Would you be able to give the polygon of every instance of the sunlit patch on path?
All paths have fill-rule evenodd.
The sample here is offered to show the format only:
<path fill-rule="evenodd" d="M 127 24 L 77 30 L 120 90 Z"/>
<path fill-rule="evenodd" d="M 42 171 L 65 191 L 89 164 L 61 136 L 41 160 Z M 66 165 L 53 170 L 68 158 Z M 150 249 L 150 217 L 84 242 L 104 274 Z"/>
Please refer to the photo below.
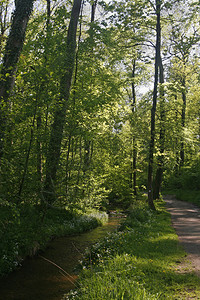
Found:
<path fill-rule="evenodd" d="M 180 241 L 188 255 L 187 257 L 181 266 L 181 271 L 189 271 L 189 272 L 193 271 L 200 276 L 200 209 L 194 205 L 190 203 L 182 201 L 176 200 L 174 196 L 170 195 L 169 196 L 165 196 L 165 200 L 167 208 L 171 215 L 172 219 L 172 224 L 176 231 Z"/>

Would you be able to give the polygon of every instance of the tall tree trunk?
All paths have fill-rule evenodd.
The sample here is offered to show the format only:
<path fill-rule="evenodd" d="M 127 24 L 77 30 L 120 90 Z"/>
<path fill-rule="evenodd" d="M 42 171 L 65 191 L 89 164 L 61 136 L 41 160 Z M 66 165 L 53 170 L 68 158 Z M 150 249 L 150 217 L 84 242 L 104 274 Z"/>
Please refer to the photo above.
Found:
<path fill-rule="evenodd" d="M 36 142 L 37 156 L 37 170 L 38 190 L 38 194 L 41 198 L 42 196 L 42 151 L 41 134 L 42 120 L 42 116 L 41 109 L 38 110 L 37 123 L 37 138 Z M 46 31 L 45 46 L 44 55 L 45 65 L 47 65 L 48 63 L 49 39 L 50 31 L 49 24 L 50 26 L 51 14 L 51 2 L 50 0 L 46 0 Z M 47 85 L 46 87 L 44 82 L 41 83 L 39 94 L 40 92 L 41 96 L 43 92 L 46 91 Z"/>
<path fill-rule="evenodd" d="M 51 13 L 51 1 L 49 0 L 47 0 L 47 19 L 46 23 L 47 27 L 47 31 L 48 31 L 49 23 L 50 25 Z"/>
<path fill-rule="evenodd" d="M 76 35 L 78 22 L 81 6 L 82 0 L 74 0 L 68 31 L 67 40 L 67 44 L 65 64 L 67 67 L 67 69 L 61 80 L 60 87 L 60 97 L 57 102 L 55 109 L 54 115 L 54 119 L 51 128 L 51 133 L 49 145 L 46 162 L 46 178 L 44 188 L 44 193 L 45 198 L 48 203 L 52 203 L 55 199 L 55 184 L 57 171 L 60 157 L 61 145 L 63 134 L 63 130 L 65 122 L 67 105 L 70 93 L 71 84 L 74 67 L 75 62 L 76 46 Z"/>
<path fill-rule="evenodd" d="M 71 148 L 71 141 L 74 134 L 74 131 L 77 125 L 76 124 L 76 119 L 75 121 L 76 115 L 76 110 L 75 112 L 76 104 L 76 88 L 78 77 L 78 72 L 79 52 L 81 40 L 82 32 L 82 19 L 84 3 L 85 1 L 83 0 L 80 14 L 79 31 L 78 41 L 77 45 L 77 49 L 75 57 L 75 64 L 74 77 L 73 84 L 72 84 L 74 89 L 73 94 L 73 98 L 71 110 L 72 119 L 70 128 L 69 133 L 68 147 L 66 161 L 66 189 L 65 187 L 66 192 L 66 196 L 68 196 L 69 187 L 70 171 L 70 167 L 69 160 Z M 82 160 L 80 155 L 80 165 L 81 167 Z M 76 180 L 79 181 L 79 178 Z M 79 173 L 77 176 L 79 177 Z M 73 153 L 72 156 L 73 158 Z"/>
<path fill-rule="evenodd" d="M 182 105 L 182 111 L 181 115 L 182 131 L 181 144 L 180 155 L 180 166 L 181 168 L 184 164 L 185 160 L 185 152 L 184 145 L 185 147 L 184 139 L 184 135 L 183 137 L 185 126 L 186 109 L 186 89 L 185 76 L 182 81 L 182 88 L 183 86 L 182 97 L 183 102 Z"/>
<path fill-rule="evenodd" d="M 163 88 L 164 80 L 164 73 L 162 61 L 162 60 L 160 56 L 160 62 L 159 66 L 160 74 L 159 72 L 160 92 L 160 127 L 159 146 L 160 154 L 158 158 L 158 164 L 155 177 L 153 193 L 153 199 L 158 199 L 160 195 L 161 189 L 163 172 L 164 164 L 164 160 L 165 140 L 165 116 L 164 97 L 164 86 Z"/>
<path fill-rule="evenodd" d="M 92 4 L 91 19 L 91 23 L 93 23 L 95 19 L 95 14 L 98 0 L 94 0 L 93 2 L 92 0 Z"/>
<path fill-rule="evenodd" d="M 90 166 L 90 161 L 91 145 L 91 141 L 89 140 L 85 140 L 84 143 L 84 159 L 83 174 L 85 175 L 88 170 Z"/>
<path fill-rule="evenodd" d="M 133 134 L 132 141 L 132 162 L 131 179 L 131 184 L 135 197 L 137 194 L 137 173 L 136 169 L 137 165 L 137 144 L 135 136 Z M 133 62 L 132 79 L 133 79 L 132 86 L 132 116 L 134 120 L 134 115 L 136 107 L 136 100 L 135 83 L 135 75 L 136 65 L 136 61 L 134 58 Z"/>
<path fill-rule="evenodd" d="M 175 164 L 175 173 L 174 171 L 176 178 L 179 174 L 180 158 L 179 139 L 176 135 L 175 140 L 175 154 L 174 152 L 176 161 Z M 176 110 L 175 113 L 175 126 L 178 127 L 179 120 L 178 115 L 178 110 Z M 175 100 L 177 101 L 177 93 L 175 96 Z"/>
<path fill-rule="evenodd" d="M 154 84 L 153 99 L 153 103 L 151 111 L 151 129 L 150 140 L 149 155 L 148 176 L 148 203 L 150 208 L 154 210 L 155 210 L 155 208 L 153 200 L 153 158 L 154 154 L 155 134 L 155 124 L 156 112 L 157 100 L 158 80 L 158 73 L 160 57 L 161 36 L 161 32 L 160 17 L 161 2 L 160 0 L 156 0 L 156 14 L 157 18 L 156 31 L 156 45 L 155 66 Z"/>
<path fill-rule="evenodd" d="M 79 187 L 80 177 L 81 172 L 82 160 L 82 136 L 80 136 L 79 145 L 79 153 L 80 161 L 79 166 L 77 172 L 76 182 L 74 191 L 73 196 L 73 197 L 76 202 L 77 197 L 79 197 L 78 191 L 79 193 L 79 189 L 78 185 Z"/>
<path fill-rule="evenodd" d="M 19 204 L 20 200 L 22 192 L 24 185 L 25 180 L 28 169 L 29 157 L 30 157 L 31 149 L 33 141 L 34 135 L 34 129 L 36 117 L 37 107 L 37 101 L 36 103 L 35 112 L 33 117 L 32 126 L 31 124 L 30 138 L 29 145 L 27 150 L 26 159 L 25 161 L 24 168 L 21 181 L 20 184 L 18 194 L 18 202 Z"/>
<path fill-rule="evenodd" d="M 66 165 L 66 179 L 65 183 L 66 195 L 68 195 L 69 183 L 69 159 L 71 148 L 71 138 L 72 140 L 71 132 L 69 135 L 67 149 Z"/>
<path fill-rule="evenodd" d="M 3 60 L 3 64 L 0 76 L 1 80 L 0 81 L 0 160 L 3 154 L 3 149 L 5 133 L 8 120 L 9 104 L 9 96 L 14 84 L 14 78 L 18 61 L 21 53 L 24 41 L 27 26 L 30 15 L 31 14 L 34 0 L 19 0 L 16 2 L 16 6 L 13 17 L 10 31 L 5 48 L 5 52 Z"/>
<path fill-rule="evenodd" d="M 37 156 L 37 170 L 38 188 L 38 194 L 41 195 L 41 191 L 42 175 L 42 158 L 41 141 L 41 128 L 42 122 L 41 113 L 39 113 L 39 115 L 37 117 L 37 138 L 36 142 Z"/>
<path fill-rule="evenodd" d="M 91 141 L 87 136 L 84 142 L 85 143 L 84 148 L 85 151 L 84 156 L 84 160 L 83 171 L 84 177 L 89 169 L 91 160 L 90 157 L 91 148 L 90 150 L 91 142 Z M 96 1 L 92 1 L 91 12 L 91 20 L 90 37 L 92 48 L 91 46 L 91 51 L 89 54 L 92 58 L 93 56 L 93 39 L 94 39 L 93 35 L 94 31 L 93 32 L 92 24 L 94 23 L 95 19 L 95 14 L 98 0 L 94 0 Z M 92 73 L 93 73 L 91 69 L 91 84 L 90 82 L 91 87 L 93 86 Z"/>
<path fill-rule="evenodd" d="M 50 29 L 51 13 L 51 0 L 46 0 L 46 32 L 45 45 L 44 43 L 45 47 L 44 54 L 45 63 L 48 64 L 49 49 L 50 43 L 50 36 L 51 32 Z"/>

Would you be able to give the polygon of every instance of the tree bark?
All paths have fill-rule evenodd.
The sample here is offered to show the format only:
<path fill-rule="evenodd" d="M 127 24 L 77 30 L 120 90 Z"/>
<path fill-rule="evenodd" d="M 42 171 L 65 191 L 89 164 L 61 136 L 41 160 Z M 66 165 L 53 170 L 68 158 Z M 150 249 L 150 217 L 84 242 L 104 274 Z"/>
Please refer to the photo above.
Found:
<path fill-rule="evenodd" d="M 84 160 L 83 171 L 84 177 L 89 169 L 91 161 L 90 156 L 91 149 L 90 148 L 91 144 L 91 140 L 86 137 L 84 143 L 85 143 L 84 148 L 85 153 L 84 154 Z M 93 34 L 94 32 L 92 26 L 95 20 L 95 14 L 98 0 L 94 0 L 96 1 L 92 1 L 91 10 L 91 22 L 90 33 L 90 37 L 92 44 L 91 42 L 92 47 L 91 48 L 91 52 L 89 53 L 93 58 L 93 42 L 94 38 Z M 93 75 L 91 71 L 91 84 L 90 82 L 91 87 L 93 86 L 92 75 Z"/>
<path fill-rule="evenodd" d="M 71 84 L 73 73 L 75 61 L 76 47 L 76 35 L 78 22 L 81 6 L 82 0 L 74 0 L 68 31 L 67 40 L 67 44 L 65 64 L 67 67 L 67 69 L 61 80 L 60 87 L 60 96 L 56 104 L 54 115 L 54 119 L 51 128 L 51 132 L 48 150 L 46 162 L 46 178 L 44 186 L 44 196 L 45 200 L 49 203 L 53 203 L 56 198 L 55 196 L 55 192 L 56 176 L 59 163 L 61 149 L 61 145 L 63 134 L 63 130 L 65 122 L 66 113 L 67 105 L 70 93 Z"/>
<path fill-rule="evenodd" d="M 37 121 L 37 137 L 36 141 L 37 163 L 37 170 L 38 190 L 38 194 L 41 199 L 42 196 L 42 175 L 43 177 L 42 170 L 42 149 L 41 134 L 42 120 L 42 116 L 41 109 L 38 110 Z M 44 45 L 45 45 L 44 55 L 45 65 L 49 64 L 48 63 L 49 57 L 48 58 L 49 46 L 49 42 L 50 30 L 49 25 L 50 27 L 51 13 L 51 0 L 46 0 L 46 36 Z M 39 94 L 42 94 L 46 89 L 45 90 L 45 85 L 42 81 L 40 88 Z"/>
<path fill-rule="evenodd" d="M 38 193 L 40 196 L 41 192 L 42 174 L 42 157 L 41 140 L 41 128 L 42 122 L 41 113 L 39 113 L 39 115 L 37 117 L 37 138 L 36 142 L 37 156 L 37 170 L 38 188 Z"/>
<path fill-rule="evenodd" d="M 133 134 L 132 145 L 132 162 L 131 179 L 131 184 L 133 191 L 133 192 L 136 197 L 137 193 L 137 173 L 136 169 L 137 165 L 137 144 L 135 136 Z M 134 115 L 136 107 L 136 100 L 135 83 L 135 75 L 136 65 L 136 61 L 134 58 L 133 62 L 132 79 L 133 77 L 132 88 L 132 116 L 134 120 Z"/>
<path fill-rule="evenodd" d="M 160 130 L 159 143 L 160 153 L 158 159 L 158 164 L 155 177 L 153 193 L 153 199 L 159 199 L 161 190 L 162 180 L 164 164 L 164 160 L 165 140 L 165 117 L 164 98 L 164 90 L 163 86 L 164 82 L 164 73 L 162 61 L 161 56 L 160 59 L 159 67 L 160 73 L 159 72 L 160 91 Z"/>
<path fill-rule="evenodd" d="M 71 132 L 69 135 L 67 149 L 66 165 L 66 179 L 65 183 L 66 195 L 68 195 L 69 178 L 69 159 L 71 148 L 71 141 L 72 137 Z"/>
<path fill-rule="evenodd" d="M 155 207 L 153 199 L 153 161 L 155 142 L 155 126 L 156 112 L 157 100 L 158 80 L 158 75 L 160 56 L 161 36 L 160 13 L 161 5 L 161 4 L 160 0 L 156 0 L 156 14 L 157 18 L 156 31 L 156 45 L 155 66 L 154 84 L 153 97 L 153 103 L 151 111 L 151 127 L 150 140 L 149 155 L 148 176 L 148 202 L 150 209 L 156 210 L 155 209 Z"/>
<path fill-rule="evenodd" d="M 182 106 L 181 121 L 182 127 L 182 135 L 184 134 L 185 123 L 186 111 L 186 89 L 185 76 L 182 80 L 182 89 L 183 87 L 182 96 L 183 103 Z M 184 138 L 183 136 L 181 137 L 181 141 L 180 158 L 180 166 L 181 168 L 184 164 L 185 160 L 184 140 Z"/>
<path fill-rule="evenodd" d="M 92 5 L 91 18 L 91 23 L 94 22 L 95 18 L 95 14 L 98 0 L 94 0 L 96 1 L 93 1 Z"/>
<path fill-rule="evenodd" d="M 19 0 L 16 2 L 16 6 L 13 17 L 10 31 L 5 48 L 5 52 L 3 60 L 3 64 L 0 76 L 1 80 L 0 81 L 0 160 L 3 155 L 3 149 L 5 133 L 7 125 L 8 120 L 9 104 L 9 97 L 14 85 L 14 78 L 18 61 L 22 50 L 27 26 L 30 15 L 31 14 L 34 0 Z"/>
<path fill-rule="evenodd" d="M 31 149 L 33 141 L 34 135 L 34 129 L 36 117 L 37 107 L 37 101 L 36 103 L 35 112 L 34 114 L 32 123 L 30 133 L 30 138 L 29 145 L 27 151 L 26 158 L 24 166 L 24 168 L 21 181 L 20 183 L 18 195 L 19 199 L 18 197 L 18 203 L 20 203 L 20 200 L 22 192 L 24 185 L 25 180 L 28 169 L 29 157 L 30 157 Z"/>
<path fill-rule="evenodd" d="M 47 27 L 47 31 L 48 31 L 49 23 L 50 25 L 51 13 L 51 1 L 49 0 L 47 0 L 47 19 L 46 23 Z"/>
<path fill-rule="evenodd" d="M 88 170 L 90 166 L 90 161 L 91 163 L 90 159 L 91 147 L 91 141 L 86 139 L 85 138 L 84 145 L 84 162 L 83 171 L 84 177 L 85 175 Z"/>

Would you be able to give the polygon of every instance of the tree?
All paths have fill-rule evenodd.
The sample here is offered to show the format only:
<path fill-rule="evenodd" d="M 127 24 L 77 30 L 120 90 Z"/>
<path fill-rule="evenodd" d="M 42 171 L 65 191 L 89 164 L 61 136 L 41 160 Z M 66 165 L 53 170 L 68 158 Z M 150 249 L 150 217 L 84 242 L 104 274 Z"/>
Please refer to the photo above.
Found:
<path fill-rule="evenodd" d="M 27 26 L 30 15 L 32 11 L 33 5 L 34 0 L 19 0 L 16 2 L 16 6 L 13 17 L 10 32 L 7 40 L 0 77 L 0 159 L 2 158 L 3 152 L 4 137 L 8 120 L 9 106 L 9 97 L 14 85 L 14 79 L 16 71 L 18 61 L 22 50 Z"/>
<path fill-rule="evenodd" d="M 109 194 L 110 198 L 135 200 L 136 188 L 139 193 L 141 187 L 146 186 L 147 180 L 148 163 L 151 162 L 151 184 L 153 188 L 153 199 L 158 197 L 162 180 L 170 176 L 176 166 L 181 160 L 181 146 L 184 151 L 184 166 L 190 165 L 197 154 L 199 114 L 192 105 L 193 98 L 197 109 L 198 94 L 193 81 L 198 85 L 198 54 L 195 49 L 195 43 L 198 39 L 198 22 L 194 24 L 185 17 L 186 30 L 175 30 L 169 20 L 173 17 L 173 25 L 181 24 L 178 15 L 173 15 L 173 8 L 179 9 L 177 5 L 185 1 L 157 1 L 162 10 L 162 57 L 156 48 L 155 75 L 153 69 L 155 42 L 155 25 L 158 20 L 158 13 L 152 15 L 153 2 L 148 0 L 126 1 L 91 1 L 83 7 L 78 28 L 78 18 L 72 22 L 72 1 L 65 2 L 50 0 L 46 0 L 44 6 L 36 6 L 26 31 L 26 41 L 18 61 L 14 87 L 2 104 L 2 111 L 6 121 L 4 131 L 4 154 L 1 167 L 1 182 L 7 183 L 1 186 L 1 194 L 12 200 L 16 195 L 21 203 L 31 199 L 31 203 L 40 203 L 42 199 L 50 204 L 57 199 L 55 204 L 81 208 L 94 205 Z M 184 49 L 190 52 L 189 57 L 183 65 L 182 53 Z M 152 81 L 155 76 L 154 84 L 153 107 L 151 107 L 151 99 Z M 192 23 L 197 33 L 192 41 Z M 186 92 L 186 106 L 183 105 L 183 92 Z M 4 84 L 9 77 L 8 71 L 4 76 Z M 95 17 L 96 7 L 102 13 Z M 11 185 L 16 192 L 14 197 L 11 192 Z M 91 11 L 90 17 L 88 13 L 89 4 Z M 190 115 L 195 115 L 195 119 L 191 120 Z M 185 84 L 182 79 L 185 73 Z M 151 121 L 151 137 L 149 134 Z M 8 0 L 2 0 L 5 5 Z M 78 43 L 76 47 L 76 34 Z"/>
<path fill-rule="evenodd" d="M 44 197 L 48 203 L 52 203 L 55 199 L 55 193 L 56 175 L 60 157 L 61 145 L 63 134 L 63 129 L 65 122 L 66 113 L 67 105 L 70 94 L 71 84 L 73 73 L 75 61 L 76 45 L 76 35 L 79 15 L 81 7 L 82 1 L 80 0 L 74 0 L 73 6 L 72 8 L 70 21 L 68 31 L 67 40 L 67 44 L 65 58 L 65 64 L 67 68 L 64 75 L 62 76 L 60 84 L 60 96 L 57 101 L 54 114 L 54 118 L 53 122 L 51 126 L 51 133 L 48 150 L 46 162 L 46 177 L 44 187 Z"/>
<path fill-rule="evenodd" d="M 137 144 L 135 136 L 133 134 L 132 145 L 132 160 L 131 177 L 131 184 L 135 197 L 137 194 L 137 170 L 136 172 L 137 164 Z M 132 100 L 133 98 L 132 107 L 132 117 L 134 120 L 135 115 L 134 115 L 136 107 L 136 100 L 135 83 L 135 74 L 136 64 L 136 60 L 134 57 L 133 62 L 133 66 L 132 75 L 133 79 L 132 86 Z"/>
<path fill-rule="evenodd" d="M 148 177 L 148 200 L 149 206 L 150 208 L 155 210 L 155 208 L 153 200 L 153 158 L 154 154 L 155 134 L 155 127 L 156 109 L 157 103 L 158 83 L 158 74 L 159 70 L 161 67 L 161 56 L 160 52 L 161 44 L 161 29 L 160 18 L 161 6 L 161 2 L 160 0 L 156 0 L 156 15 L 157 19 L 156 28 L 156 45 L 155 66 L 154 84 L 153 97 L 153 103 L 151 111 L 151 134 L 149 152 L 149 156 Z"/>
<path fill-rule="evenodd" d="M 156 175 L 155 174 L 153 193 L 153 198 L 154 200 L 159 198 L 160 196 L 162 180 L 164 165 L 164 161 L 165 141 L 165 123 L 166 115 L 165 111 L 164 86 L 164 73 L 162 61 L 161 56 L 160 57 L 159 65 L 160 67 L 159 79 L 160 87 L 160 125 L 159 144 L 159 150 L 157 166 Z"/>

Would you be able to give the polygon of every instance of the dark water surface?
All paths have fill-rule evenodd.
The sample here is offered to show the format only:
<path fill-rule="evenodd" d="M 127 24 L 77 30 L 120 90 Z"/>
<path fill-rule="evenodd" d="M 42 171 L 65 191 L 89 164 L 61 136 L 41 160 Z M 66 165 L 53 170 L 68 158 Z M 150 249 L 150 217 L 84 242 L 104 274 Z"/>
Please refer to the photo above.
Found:
<path fill-rule="evenodd" d="M 94 243 L 99 239 L 105 236 L 107 232 L 115 231 L 122 218 L 116 217 L 111 217 L 108 222 L 108 223 L 89 232 L 84 233 L 80 235 L 57 238 L 50 242 L 48 247 L 45 252 L 37 257 L 26 259 L 20 269 L 15 271 L 5 278 L 0 280 L 0 300 L 61 300 L 64 294 L 65 294 L 71 289 L 75 287 L 77 276 L 74 272 L 74 269 L 78 262 L 81 258 L 85 248 Z"/>

